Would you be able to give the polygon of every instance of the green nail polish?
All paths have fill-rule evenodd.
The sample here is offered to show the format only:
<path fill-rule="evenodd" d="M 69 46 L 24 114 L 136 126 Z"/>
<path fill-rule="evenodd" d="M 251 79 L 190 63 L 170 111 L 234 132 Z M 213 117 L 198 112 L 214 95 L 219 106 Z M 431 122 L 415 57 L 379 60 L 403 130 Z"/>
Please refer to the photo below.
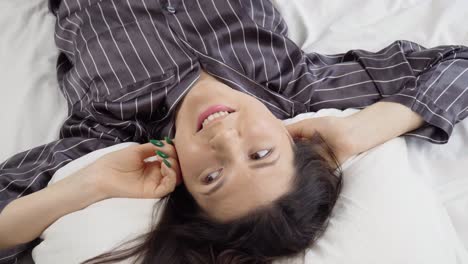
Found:
<path fill-rule="evenodd" d="M 165 163 L 167 167 L 170 168 L 171 168 L 171 166 L 170 162 L 165 159 L 163 159 L 164 165 Z"/>
<path fill-rule="evenodd" d="M 159 140 L 151 139 L 150 142 L 154 145 L 160 147 L 164 146 L 164 143 Z"/>
<path fill-rule="evenodd" d="M 173 142 L 169 137 L 165 136 L 164 138 L 167 143 L 173 145 Z"/>
<path fill-rule="evenodd" d="M 163 158 L 168 158 L 169 156 L 163 152 L 159 150 L 158 151 L 157 149 L 156 154 Z"/>

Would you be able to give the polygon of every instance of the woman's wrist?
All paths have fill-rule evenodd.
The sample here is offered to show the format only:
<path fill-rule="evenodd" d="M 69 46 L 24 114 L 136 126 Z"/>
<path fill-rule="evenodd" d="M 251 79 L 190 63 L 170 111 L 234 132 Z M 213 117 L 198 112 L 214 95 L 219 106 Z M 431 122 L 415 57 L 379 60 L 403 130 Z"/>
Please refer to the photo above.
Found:
<path fill-rule="evenodd" d="M 365 151 L 412 130 L 419 128 L 424 122 L 421 116 L 407 107 L 398 103 L 386 102 L 378 102 L 372 105 L 371 105 L 359 112 L 345 118 L 346 126 L 348 130 L 348 140 L 352 149 L 352 154 L 358 154 Z"/>
<path fill-rule="evenodd" d="M 86 198 L 83 201 L 83 208 L 91 204 L 105 199 L 112 198 L 108 193 L 106 193 L 99 178 L 99 169 L 92 165 L 84 168 L 76 172 L 74 175 L 70 176 L 71 180 L 75 181 L 74 185 L 78 188 L 84 192 Z"/>

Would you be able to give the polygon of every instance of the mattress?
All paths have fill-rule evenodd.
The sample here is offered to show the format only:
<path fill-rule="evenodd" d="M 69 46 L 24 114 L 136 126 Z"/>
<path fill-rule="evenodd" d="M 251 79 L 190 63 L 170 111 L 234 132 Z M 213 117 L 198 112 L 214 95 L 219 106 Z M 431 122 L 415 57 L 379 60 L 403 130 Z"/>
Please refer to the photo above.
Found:
<path fill-rule="evenodd" d="M 453 1 L 435 0 L 352 0 L 347 1 L 333 0 L 273 0 L 288 25 L 290 38 L 307 52 L 315 52 L 329 54 L 343 53 L 350 49 L 362 49 L 376 51 L 398 39 L 410 40 L 428 47 L 446 44 L 457 44 L 468 45 L 468 1 L 464 0 Z M 58 53 L 53 42 L 54 30 L 54 17 L 47 11 L 47 0 L 29 0 L 27 1 L 0 1 L 0 80 L 2 80 L 0 102 L 0 119 L 3 129 L 0 130 L 0 160 L 4 160 L 14 154 L 49 142 L 58 138 L 60 126 L 67 116 L 66 101 L 59 92 L 55 72 L 56 57 Z M 451 140 L 445 145 L 435 145 L 416 138 L 404 137 L 410 154 L 412 169 L 424 182 L 434 190 L 449 215 L 458 235 L 468 251 L 468 202 L 468 119 L 455 126 Z"/>

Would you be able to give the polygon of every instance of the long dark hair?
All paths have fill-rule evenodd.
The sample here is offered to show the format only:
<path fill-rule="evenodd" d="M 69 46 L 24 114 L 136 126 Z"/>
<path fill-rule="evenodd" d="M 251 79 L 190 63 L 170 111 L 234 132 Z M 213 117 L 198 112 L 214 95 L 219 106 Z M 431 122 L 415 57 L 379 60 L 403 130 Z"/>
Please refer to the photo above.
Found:
<path fill-rule="evenodd" d="M 109 252 L 87 260 L 84 264 L 113 263 L 132 257 L 133 263 L 149 264 L 154 263 L 187 263 L 200 264 L 219 263 L 226 264 L 269 263 L 280 256 L 290 256 L 300 252 L 310 246 L 323 232 L 327 225 L 328 219 L 341 189 L 342 181 L 342 173 L 334 154 L 318 133 L 311 140 L 295 139 L 293 148 L 295 175 L 291 190 L 270 204 L 238 219 L 225 223 L 216 222 L 205 215 L 185 187 L 181 185 L 171 194 L 163 199 L 164 207 L 163 211 L 155 210 L 153 217 L 153 223 L 159 222 L 147 233 Z M 322 156 L 325 152 L 334 164 Z"/>

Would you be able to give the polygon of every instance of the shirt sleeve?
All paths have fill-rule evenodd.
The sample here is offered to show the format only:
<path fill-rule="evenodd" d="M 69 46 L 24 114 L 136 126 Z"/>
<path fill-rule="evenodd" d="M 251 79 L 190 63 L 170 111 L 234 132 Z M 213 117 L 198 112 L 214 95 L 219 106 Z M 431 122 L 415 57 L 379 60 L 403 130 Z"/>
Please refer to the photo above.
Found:
<path fill-rule="evenodd" d="M 378 101 L 394 102 L 404 105 L 420 115 L 426 123 L 419 128 L 404 134 L 424 139 L 434 143 L 442 144 L 448 141 L 455 124 L 465 118 L 468 114 L 468 47 L 457 45 L 439 46 L 427 49 L 413 42 L 401 40 L 396 42 L 377 52 L 371 52 L 363 50 L 352 50 L 344 54 L 332 55 L 323 55 L 315 53 L 306 54 L 312 72 L 316 69 L 323 69 L 327 71 L 320 87 L 314 90 L 311 100 L 312 110 L 328 107 L 333 108 L 363 108 Z"/>
<path fill-rule="evenodd" d="M 14 200 L 45 188 L 55 172 L 70 162 L 93 151 L 127 141 L 140 142 L 146 141 L 147 133 L 141 129 L 137 129 L 142 126 L 133 120 L 126 121 L 104 125 L 104 122 L 98 123 L 94 122 L 92 118 L 85 116 L 83 112 L 75 112 L 65 121 L 60 131 L 60 139 L 31 149 L 17 154 L 0 164 L 0 214 L 6 206 Z M 5 250 L 0 250 L 0 264 L 10 263 L 14 263 L 19 255 L 37 244 L 37 240 Z M 111 120 L 111 114 L 103 111 L 106 109 L 101 109 L 102 118 L 106 120 Z"/>
<path fill-rule="evenodd" d="M 411 68 L 415 77 L 405 84 L 401 89 L 394 93 L 384 94 L 381 101 L 394 102 L 402 104 L 408 107 L 413 111 L 422 116 L 426 123 L 421 127 L 406 134 L 426 139 L 434 143 L 446 143 L 449 139 L 455 124 L 465 118 L 468 113 L 468 48 L 461 46 L 441 46 L 430 49 L 426 49 L 414 43 L 406 42 L 405 44 L 417 50 L 411 50 L 406 54 L 406 58 L 412 67 Z"/>
<path fill-rule="evenodd" d="M 114 141 L 95 138 L 71 137 L 58 140 L 17 154 L 0 164 L 0 214 L 7 205 L 14 200 L 45 188 L 55 172 L 73 160 L 95 150 L 117 144 Z M 0 263 L 15 263 L 17 257 L 24 251 L 35 245 L 36 240 L 26 244 L 16 246 L 7 250 L 0 250 Z"/>

